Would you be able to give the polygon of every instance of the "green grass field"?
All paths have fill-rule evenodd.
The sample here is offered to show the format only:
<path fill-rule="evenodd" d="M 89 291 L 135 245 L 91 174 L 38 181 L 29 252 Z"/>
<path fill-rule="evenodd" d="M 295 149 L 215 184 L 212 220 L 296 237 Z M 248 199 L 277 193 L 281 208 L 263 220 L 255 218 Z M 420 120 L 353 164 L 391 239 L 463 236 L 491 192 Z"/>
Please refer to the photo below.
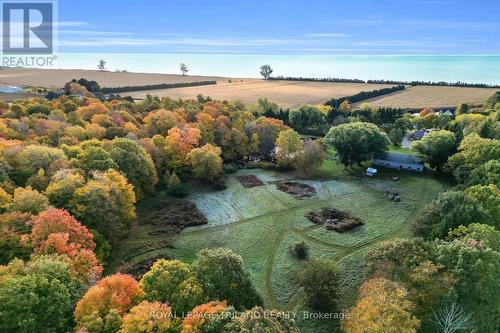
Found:
<path fill-rule="evenodd" d="M 295 274 L 301 263 L 290 255 L 289 248 L 293 243 L 304 240 L 311 246 L 310 255 L 314 257 L 325 257 L 337 261 L 345 271 L 342 286 L 342 306 L 347 308 L 355 302 L 357 286 L 361 280 L 363 255 L 369 248 L 386 239 L 407 235 L 409 223 L 424 205 L 445 189 L 446 185 L 427 175 L 406 173 L 399 173 L 401 179 L 395 183 L 390 178 L 396 172 L 382 170 L 379 176 L 372 178 L 362 176 L 362 169 L 348 172 L 329 159 L 313 178 L 297 180 L 313 186 L 318 191 L 315 197 L 300 200 L 278 190 L 272 182 L 276 180 L 294 178 L 292 174 L 256 169 L 242 170 L 227 176 L 227 190 L 212 192 L 200 186 L 191 186 L 195 191 L 189 197 L 210 221 L 207 225 L 189 228 L 176 235 L 166 234 L 161 235 L 151 234 L 153 227 L 143 223 L 151 212 L 151 207 L 166 200 L 174 200 L 161 191 L 155 197 L 149 198 L 138 205 L 138 218 L 128 239 L 124 240 L 110 267 L 110 271 L 122 270 L 160 256 L 192 261 L 198 251 L 204 248 L 223 247 L 230 249 L 242 256 L 244 264 L 267 307 L 299 312 L 304 308 L 301 291 L 297 286 Z M 351 213 L 361 218 L 366 224 L 350 232 L 340 234 L 311 223 L 304 215 L 312 209 L 319 209 L 326 206 L 334 207 Z M 330 321 L 298 320 L 303 332 L 331 332 L 335 330 Z M 267 184 L 261 187 L 245 188 L 237 181 L 236 175 L 254 174 Z M 385 189 L 400 191 L 401 202 L 392 202 L 382 194 Z"/>

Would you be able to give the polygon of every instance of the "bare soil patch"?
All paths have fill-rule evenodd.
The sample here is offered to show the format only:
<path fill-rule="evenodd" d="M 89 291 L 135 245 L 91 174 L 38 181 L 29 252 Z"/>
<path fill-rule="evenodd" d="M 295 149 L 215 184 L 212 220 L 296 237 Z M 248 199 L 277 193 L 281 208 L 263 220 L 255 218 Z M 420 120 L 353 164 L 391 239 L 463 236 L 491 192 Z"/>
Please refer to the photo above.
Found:
<path fill-rule="evenodd" d="M 316 224 L 324 224 L 328 230 L 333 230 L 338 232 L 342 232 L 351 230 L 360 225 L 364 224 L 361 219 L 351 214 L 334 208 L 323 207 L 320 212 L 310 211 L 306 216 L 310 221 Z"/>
<path fill-rule="evenodd" d="M 159 236 L 163 234 L 167 234 L 173 232 L 178 232 L 187 227 L 200 225 L 208 223 L 208 221 L 204 215 L 199 211 L 195 204 L 187 200 L 179 200 L 181 201 L 162 202 L 155 205 L 155 207 L 151 207 L 153 214 L 149 215 L 145 220 L 146 223 L 151 224 L 158 228 L 154 230 L 150 236 Z"/>
<path fill-rule="evenodd" d="M 259 186 L 263 186 L 264 184 L 257 176 L 253 175 L 244 175 L 242 176 L 238 176 L 236 177 L 243 187 L 248 188 L 256 187 Z"/>
<path fill-rule="evenodd" d="M 139 262 L 127 267 L 127 266 L 122 267 L 120 270 L 121 272 L 132 275 L 132 276 L 138 280 L 140 280 L 145 273 L 149 271 L 151 267 L 157 260 L 162 259 L 167 259 L 169 260 L 173 258 L 171 258 L 163 256 L 156 256 L 144 260 L 144 261 Z"/>
<path fill-rule="evenodd" d="M 277 189 L 284 192 L 289 194 L 298 199 L 302 198 L 311 197 L 317 194 L 315 188 L 309 185 L 301 183 L 295 182 L 289 182 L 281 181 L 276 183 Z"/>

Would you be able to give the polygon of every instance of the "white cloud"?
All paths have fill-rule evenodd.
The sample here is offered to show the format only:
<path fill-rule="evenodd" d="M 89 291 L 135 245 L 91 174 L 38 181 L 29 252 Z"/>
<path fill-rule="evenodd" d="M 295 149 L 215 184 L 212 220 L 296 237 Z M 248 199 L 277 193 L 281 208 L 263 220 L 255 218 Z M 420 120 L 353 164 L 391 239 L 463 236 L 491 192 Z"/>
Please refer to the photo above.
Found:
<path fill-rule="evenodd" d="M 349 37 L 350 35 L 348 34 L 331 32 L 329 33 L 309 33 L 304 35 L 304 36 L 309 37 L 327 37 L 325 38 L 332 37 Z"/>

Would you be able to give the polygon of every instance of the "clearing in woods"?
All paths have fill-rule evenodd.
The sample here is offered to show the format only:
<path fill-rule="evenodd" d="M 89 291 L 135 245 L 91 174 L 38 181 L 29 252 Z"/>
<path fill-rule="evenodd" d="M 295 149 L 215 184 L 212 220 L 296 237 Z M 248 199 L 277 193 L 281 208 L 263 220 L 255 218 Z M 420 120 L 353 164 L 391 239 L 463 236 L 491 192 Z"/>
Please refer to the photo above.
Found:
<path fill-rule="evenodd" d="M 208 223 L 200 226 L 187 228 L 180 233 L 162 232 L 158 224 L 147 223 L 157 207 L 164 207 L 165 202 L 175 200 L 162 192 L 138 204 L 138 218 L 134 225 L 130 237 L 122 242 L 108 271 L 140 271 L 146 268 L 158 257 L 176 258 L 189 262 L 194 260 L 196 253 L 204 248 L 223 247 L 228 248 L 242 256 L 245 268 L 250 274 L 254 284 L 262 296 L 266 307 L 294 311 L 301 314 L 304 309 L 302 292 L 297 286 L 295 274 L 301 263 L 291 256 L 289 250 L 294 243 L 304 240 L 310 247 L 310 257 L 326 257 L 339 262 L 344 272 L 341 297 L 343 307 L 351 306 L 355 301 L 357 287 L 362 277 L 363 255 L 367 249 L 386 239 L 407 235 L 409 222 L 416 217 L 423 206 L 447 187 L 429 175 L 405 173 L 397 173 L 402 177 L 396 182 L 390 180 L 395 171 L 384 171 L 375 178 L 360 176 L 361 170 L 356 174 L 345 172 L 332 161 L 327 161 L 320 171 L 322 178 L 308 179 L 297 179 L 290 174 L 256 169 L 242 170 L 227 176 L 227 189 L 219 191 L 208 190 L 199 185 L 192 185 L 188 198 L 207 217 Z M 306 217 L 307 212 L 328 206 L 354 214 L 363 220 L 364 225 L 345 233 L 326 230 L 324 226 L 312 224 Z M 313 197 L 297 199 L 277 189 L 275 181 L 292 180 L 313 186 L 317 193 Z M 303 332 L 333 332 L 331 321 L 297 319 Z M 256 175 L 264 185 L 245 188 L 236 177 Z M 401 202 L 393 202 L 383 195 L 385 189 L 397 190 L 401 196 Z"/>

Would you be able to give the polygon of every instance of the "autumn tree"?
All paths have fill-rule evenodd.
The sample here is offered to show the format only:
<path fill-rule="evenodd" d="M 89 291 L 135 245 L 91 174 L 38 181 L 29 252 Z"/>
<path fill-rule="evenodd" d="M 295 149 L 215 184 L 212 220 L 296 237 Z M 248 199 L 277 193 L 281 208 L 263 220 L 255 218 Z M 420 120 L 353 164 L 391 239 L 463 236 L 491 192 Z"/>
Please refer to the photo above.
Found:
<path fill-rule="evenodd" d="M 151 137 L 157 134 L 164 136 L 168 135 L 168 131 L 181 121 L 181 119 L 177 113 L 163 109 L 158 109 L 160 110 L 153 111 L 147 114 L 143 119 L 146 129 Z"/>
<path fill-rule="evenodd" d="M 144 301 L 133 307 L 123 318 L 121 328 L 118 333 L 151 333 L 172 332 L 176 327 L 176 322 L 173 317 L 172 310 L 168 305 L 158 302 L 150 302 Z"/>
<path fill-rule="evenodd" d="M 26 188 L 16 188 L 11 202 L 7 203 L 5 206 L 6 212 L 14 212 L 14 211 L 27 213 L 36 214 L 48 208 L 49 202 L 46 196 L 40 193 L 36 190 L 31 189 L 31 186 Z"/>
<path fill-rule="evenodd" d="M 304 289 L 306 301 L 308 305 L 313 309 L 325 312 L 331 312 L 337 308 L 339 299 L 339 288 L 340 272 L 335 263 L 329 260 L 319 259 L 309 259 L 300 270 L 298 276 L 299 285 Z"/>
<path fill-rule="evenodd" d="M 219 300 L 227 300 L 229 304 L 234 306 L 237 310 L 248 309 L 256 305 L 260 305 L 262 301 L 259 295 L 252 284 L 248 273 L 244 271 L 241 257 L 228 250 L 221 248 L 205 249 L 200 251 L 197 255 L 196 259 L 192 265 L 192 270 L 197 280 L 204 289 L 208 299 Z"/>
<path fill-rule="evenodd" d="M 203 304 L 201 304 L 193 308 L 185 317 L 182 323 L 180 333 L 219 332 L 224 331 L 224 327 L 230 320 L 231 315 L 235 312 L 233 307 L 228 306 L 225 301 L 214 301 Z"/>
<path fill-rule="evenodd" d="M 5 265 L 15 258 L 28 260 L 31 253 L 31 246 L 24 241 L 24 236 L 30 232 L 32 214 L 28 213 L 13 212 L 0 215 L 0 265 Z"/>
<path fill-rule="evenodd" d="M 412 315 L 412 311 L 415 307 L 407 298 L 408 293 L 405 288 L 394 282 L 384 279 L 372 279 L 365 282 L 360 288 L 358 301 L 355 307 L 349 311 L 349 317 L 344 323 L 344 329 L 349 333 L 376 333 L 380 332 L 391 333 L 415 333 L 419 327 L 419 320 Z"/>
<path fill-rule="evenodd" d="M 85 179 L 81 174 L 74 172 L 70 170 L 65 170 L 58 173 L 53 177 L 53 181 L 49 184 L 45 191 L 45 194 L 48 198 L 51 204 L 52 205 L 58 208 L 68 207 L 69 202 L 73 196 L 74 192 L 85 184 Z"/>
<path fill-rule="evenodd" d="M 29 145 L 22 150 L 19 154 L 15 156 L 15 161 L 11 161 L 10 163 L 15 169 L 14 178 L 19 175 L 20 182 L 24 182 L 31 176 L 37 173 L 41 169 L 43 169 L 46 175 L 51 175 L 53 170 L 51 167 L 56 163 L 62 163 L 67 160 L 66 156 L 62 150 L 58 148 L 35 145 Z"/>
<path fill-rule="evenodd" d="M 194 148 L 187 156 L 191 166 L 191 170 L 195 177 L 195 178 L 203 180 L 212 181 L 220 176 L 222 172 L 222 168 L 223 162 L 221 156 L 221 150 L 219 147 L 213 146 L 211 144 L 207 144 L 200 148 Z"/>
<path fill-rule="evenodd" d="M 253 332 L 257 328 L 263 332 L 284 333 L 299 333 L 300 331 L 294 320 L 289 318 L 285 313 L 275 310 L 267 310 L 260 307 L 255 307 L 250 310 L 245 311 L 240 315 L 233 317 L 229 323 L 225 325 L 224 332 L 232 333 L 247 332 Z"/>
<path fill-rule="evenodd" d="M 145 196 L 154 192 L 155 186 L 158 181 L 157 173 L 152 159 L 145 149 L 136 142 L 129 139 L 122 138 L 118 138 L 108 142 L 104 143 L 104 147 L 109 153 L 114 162 L 118 165 L 119 170 L 125 173 L 129 182 L 133 185 L 138 199 L 144 198 Z"/>
<path fill-rule="evenodd" d="M 250 139 L 249 144 L 256 147 L 252 147 L 252 151 L 257 151 L 262 157 L 267 158 L 271 156 L 274 149 L 276 140 L 279 134 L 283 130 L 288 129 L 288 127 L 284 125 L 283 121 L 276 119 L 264 117 L 259 117 L 255 122 L 255 123 L 247 125 L 246 130 L 248 135 Z"/>
<path fill-rule="evenodd" d="M 178 260 L 168 260 L 160 259 L 154 263 L 150 270 L 141 279 L 140 284 L 146 295 L 146 299 L 150 301 L 159 301 L 171 305 L 174 311 L 180 314 L 186 313 L 194 307 L 204 301 L 204 294 L 203 289 L 194 278 L 192 273 L 188 265 Z"/>
<path fill-rule="evenodd" d="M 69 211 L 80 221 L 86 226 L 95 229 L 107 237 L 118 237 L 125 233 L 130 222 L 135 216 L 135 209 L 134 204 L 136 200 L 133 188 L 121 174 L 114 170 L 109 170 L 102 174 L 94 174 L 94 179 L 89 180 L 83 187 L 76 189 L 69 203 Z"/>
<path fill-rule="evenodd" d="M 424 159 L 431 167 L 441 171 L 449 156 L 450 156 L 456 151 L 456 139 L 454 133 L 446 130 L 441 130 L 437 131 L 434 131 L 425 136 L 421 139 L 413 143 L 412 148 L 424 157 Z"/>
<path fill-rule="evenodd" d="M 165 140 L 165 153 L 168 160 L 168 167 L 170 171 L 178 171 L 189 163 L 187 156 L 192 149 L 199 143 L 200 137 L 200 129 L 185 125 L 181 127 L 175 127 L 169 130 Z"/>
<path fill-rule="evenodd" d="M 316 169 L 322 165 L 326 157 L 326 153 L 322 145 L 315 141 L 311 140 L 305 140 L 303 149 L 298 153 L 297 162 L 297 166 L 301 168 L 303 172 L 308 173 Z"/>
<path fill-rule="evenodd" d="M 358 164 L 371 158 L 374 154 L 383 152 L 390 143 L 386 134 L 381 131 L 376 125 L 370 123 L 356 122 L 331 127 L 325 138 L 325 142 L 334 147 L 342 164 L 347 167 L 351 167 L 355 164 Z"/>
<path fill-rule="evenodd" d="M 278 137 L 276 141 L 276 148 L 275 157 L 279 166 L 284 167 L 295 167 L 297 166 L 300 153 L 304 146 L 299 134 L 292 129 L 288 129 L 280 132 Z"/>
<path fill-rule="evenodd" d="M 87 291 L 81 300 L 77 303 L 74 314 L 77 329 L 84 328 L 91 332 L 101 333 L 108 332 L 117 332 L 121 325 L 123 315 L 136 305 L 137 305 L 143 296 L 143 292 L 135 279 L 128 275 L 117 274 L 105 277 Z"/>
<path fill-rule="evenodd" d="M 51 254 L 66 255 L 71 261 L 72 273 L 81 280 L 87 282 L 94 281 L 99 278 L 102 272 L 102 267 L 98 262 L 96 257 L 93 251 L 95 247 L 92 234 L 66 211 L 54 208 L 50 208 L 33 218 L 32 223 L 33 224 L 30 239 L 31 244 L 35 254 Z"/>

